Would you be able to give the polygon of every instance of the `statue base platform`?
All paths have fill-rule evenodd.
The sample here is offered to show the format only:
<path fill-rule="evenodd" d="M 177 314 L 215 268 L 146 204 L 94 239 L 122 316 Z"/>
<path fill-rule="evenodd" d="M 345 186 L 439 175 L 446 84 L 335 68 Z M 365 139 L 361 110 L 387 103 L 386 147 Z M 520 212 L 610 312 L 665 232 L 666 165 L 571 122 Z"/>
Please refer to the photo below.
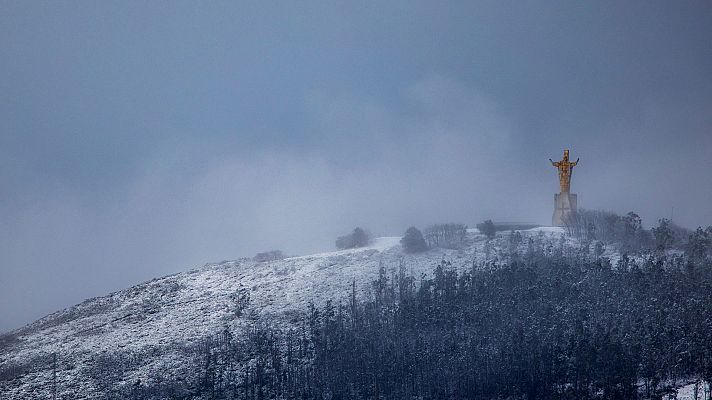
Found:
<path fill-rule="evenodd" d="M 554 213 L 552 219 L 552 225 L 560 227 L 564 226 L 565 219 L 568 215 L 577 210 L 577 195 L 575 194 L 562 192 L 562 193 L 555 194 L 555 208 Z"/>

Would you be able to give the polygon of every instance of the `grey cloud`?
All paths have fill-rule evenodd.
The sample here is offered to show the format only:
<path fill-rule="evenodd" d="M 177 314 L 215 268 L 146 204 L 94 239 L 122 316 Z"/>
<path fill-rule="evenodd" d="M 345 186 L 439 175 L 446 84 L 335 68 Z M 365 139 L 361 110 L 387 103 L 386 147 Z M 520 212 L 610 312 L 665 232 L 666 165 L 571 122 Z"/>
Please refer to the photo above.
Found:
<path fill-rule="evenodd" d="M 701 4 L 660 2 L 535 2 L 394 2 L 306 5 L 154 3 L 3 3 L 0 8 L 0 180 L 0 332 L 84 299 L 191 266 L 279 247 L 291 254 L 331 249 L 335 237 L 360 224 L 377 234 L 398 235 L 408 226 L 450 221 L 473 224 L 484 218 L 548 222 L 557 178 L 548 161 L 567 147 L 581 160 L 571 184 L 583 207 L 639 212 L 648 226 L 675 209 L 675 221 L 690 227 L 712 224 L 712 24 L 712 8 Z"/>

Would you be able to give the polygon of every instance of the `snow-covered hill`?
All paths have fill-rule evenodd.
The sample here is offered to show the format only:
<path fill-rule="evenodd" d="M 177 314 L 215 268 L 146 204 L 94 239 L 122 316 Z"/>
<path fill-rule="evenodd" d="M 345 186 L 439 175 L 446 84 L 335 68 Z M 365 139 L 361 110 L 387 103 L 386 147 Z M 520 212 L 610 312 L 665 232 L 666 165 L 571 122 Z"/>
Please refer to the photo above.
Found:
<path fill-rule="evenodd" d="M 372 280 L 376 279 L 381 265 L 388 270 L 395 269 L 403 263 L 414 276 L 427 275 L 445 258 L 455 269 L 464 269 L 495 256 L 496 247 L 506 245 L 507 233 L 498 235 L 491 246 L 486 246 L 486 238 L 475 230 L 469 230 L 466 246 L 458 250 L 434 249 L 418 254 L 404 254 L 397 237 L 378 237 L 370 247 L 289 258 L 277 261 L 257 263 L 249 259 L 223 262 L 153 280 L 106 296 L 90 299 L 73 307 L 57 312 L 4 336 L 0 345 L 0 399 L 31 399 L 50 398 L 53 379 L 53 355 L 57 354 L 56 383 L 59 398 L 92 398 L 95 388 L 91 376 L 100 356 L 116 354 L 140 355 L 150 354 L 139 370 L 129 371 L 125 381 L 159 379 L 162 374 L 179 374 L 184 365 L 179 350 L 223 330 L 226 325 L 238 332 L 265 318 L 287 324 L 312 301 L 318 303 L 326 299 L 345 300 L 354 281 L 362 296 Z M 557 228 L 536 228 L 523 232 L 524 237 L 558 240 L 563 231 Z M 240 313 L 240 303 L 247 293 L 250 297 L 249 306 Z"/>

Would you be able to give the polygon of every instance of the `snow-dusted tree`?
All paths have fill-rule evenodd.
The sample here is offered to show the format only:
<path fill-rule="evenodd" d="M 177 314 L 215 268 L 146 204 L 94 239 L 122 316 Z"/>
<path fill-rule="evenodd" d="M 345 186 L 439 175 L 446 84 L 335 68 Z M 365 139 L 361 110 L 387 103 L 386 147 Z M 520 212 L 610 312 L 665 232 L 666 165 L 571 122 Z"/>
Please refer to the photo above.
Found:
<path fill-rule="evenodd" d="M 496 233 L 496 228 L 492 220 L 485 220 L 485 221 L 481 223 L 476 226 L 478 230 L 488 238 L 494 238 Z"/>
<path fill-rule="evenodd" d="M 467 226 L 463 224 L 450 223 L 446 224 L 438 224 L 432 225 L 425 229 L 424 237 L 429 247 L 456 248 L 461 247 L 465 242 Z"/>
<path fill-rule="evenodd" d="M 697 262 L 704 261 L 709 253 L 712 246 L 712 227 L 705 230 L 698 226 L 697 230 L 689 235 L 688 242 L 685 250 L 688 257 L 692 260 Z"/>
<path fill-rule="evenodd" d="M 421 252 L 427 250 L 428 246 L 425 240 L 421 231 L 415 227 L 409 227 L 406 231 L 404 235 L 400 241 L 405 251 L 411 253 Z"/>
<path fill-rule="evenodd" d="M 664 250 L 668 249 L 672 247 L 675 241 L 674 233 L 671 227 L 671 221 L 667 219 L 663 218 L 659 220 L 659 226 L 651 230 L 655 239 L 656 247 L 659 250 Z"/>
<path fill-rule="evenodd" d="M 524 241 L 520 232 L 515 230 L 511 230 L 509 236 L 509 246 L 510 252 L 515 252 L 520 244 Z"/>
<path fill-rule="evenodd" d="M 349 235 L 342 236 L 336 239 L 336 247 L 339 249 L 344 249 L 364 247 L 368 245 L 370 240 L 370 234 L 365 230 L 357 226 Z"/>
<path fill-rule="evenodd" d="M 602 241 L 597 241 L 595 244 L 594 250 L 594 254 L 596 258 L 598 258 L 602 257 L 605 251 L 605 247 Z"/>
<path fill-rule="evenodd" d="M 270 251 L 257 253 L 253 258 L 254 261 L 259 262 L 264 262 L 280 260 L 286 258 L 285 254 L 280 250 L 272 250 Z"/>

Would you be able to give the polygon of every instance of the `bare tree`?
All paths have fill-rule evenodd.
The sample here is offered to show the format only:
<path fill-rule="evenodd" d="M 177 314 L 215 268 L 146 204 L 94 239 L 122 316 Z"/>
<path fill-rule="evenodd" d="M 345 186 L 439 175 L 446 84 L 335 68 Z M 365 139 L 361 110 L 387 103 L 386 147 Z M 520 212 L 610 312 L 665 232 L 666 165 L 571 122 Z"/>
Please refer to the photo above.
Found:
<path fill-rule="evenodd" d="M 466 225 L 462 224 L 448 223 L 450 224 L 438 224 L 432 225 L 425 229 L 424 236 L 427 243 L 430 247 L 455 248 L 459 248 L 464 244 L 466 237 Z"/>

